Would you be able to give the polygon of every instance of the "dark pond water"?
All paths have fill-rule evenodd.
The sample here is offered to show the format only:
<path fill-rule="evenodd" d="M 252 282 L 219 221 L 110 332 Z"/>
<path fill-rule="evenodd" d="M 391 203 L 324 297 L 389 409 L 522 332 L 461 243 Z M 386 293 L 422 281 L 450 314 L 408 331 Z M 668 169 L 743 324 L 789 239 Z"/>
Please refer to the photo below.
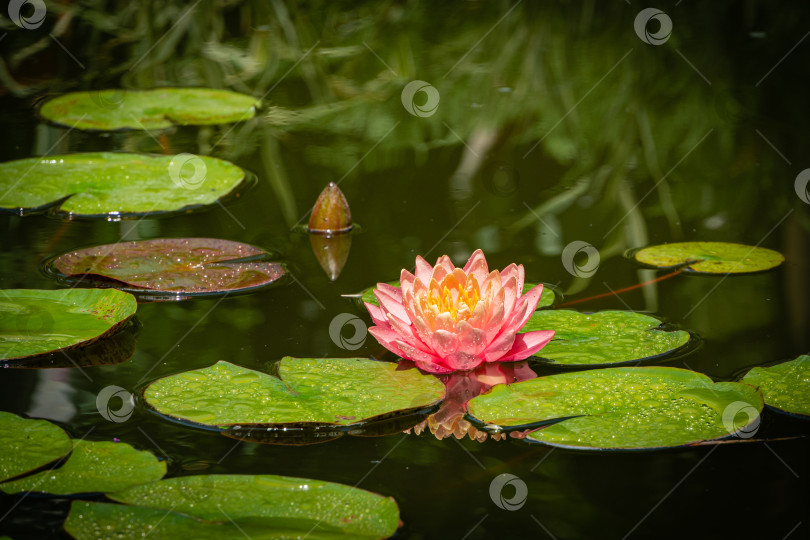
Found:
<path fill-rule="evenodd" d="M 624 309 L 647 311 L 700 336 L 701 347 L 668 365 L 701 371 L 718 380 L 733 380 L 749 367 L 793 358 L 810 350 L 808 295 L 810 204 L 794 181 L 807 164 L 807 11 L 801 3 L 777 8 L 759 2 L 657 3 L 673 26 L 668 39 L 655 19 L 633 29 L 643 3 L 536 5 L 530 2 L 376 3 L 349 5 L 246 2 L 134 3 L 125 8 L 90 1 L 52 5 L 43 27 L 25 32 L 6 20 L 0 154 L 4 160 L 75 151 L 102 150 L 209 154 L 231 160 L 258 176 L 258 186 L 235 202 L 195 214 L 119 222 L 59 220 L 45 216 L 0 215 L 0 287 L 55 288 L 39 267 L 42 260 L 59 252 L 100 243 L 161 237 L 208 236 L 248 242 L 278 253 L 295 279 L 257 294 L 140 305 L 136 353 L 124 364 L 77 369 L 5 370 L 0 378 L 1 410 L 55 420 L 77 438 L 124 441 L 168 459 L 170 474 L 227 473 L 281 474 L 336 481 L 395 497 L 402 511 L 399 538 L 678 538 L 685 537 L 798 538 L 807 536 L 808 424 L 766 411 L 754 442 L 639 453 L 577 452 L 506 441 L 437 440 L 431 434 L 341 439 L 322 445 L 292 447 L 240 442 L 168 422 L 139 407 L 126 423 L 107 422 L 96 409 L 96 394 L 109 384 L 135 391 L 149 380 L 223 360 L 260 370 L 284 356 L 335 357 L 383 355 L 371 336 L 355 351 L 344 350 L 329 337 L 330 321 L 343 312 L 368 320 L 363 310 L 340 296 L 398 276 L 420 254 L 431 260 L 448 253 L 458 265 L 476 248 L 484 248 L 492 268 L 522 262 L 529 281 L 557 284 L 569 300 L 598 295 L 654 278 L 621 256 L 627 248 L 679 240 L 721 240 L 769 247 L 785 253 L 786 263 L 770 273 L 722 278 L 678 276 L 654 285 L 576 305 L 581 310 Z M 45 125 L 35 114 L 39 99 L 59 92 L 120 86 L 131 88 L 180 85 L 227 87 L 265 98 L 263 117 L 236 126 L 173 129 L 158 133 L 91 134 Z M 317 264 L 307 237 L 290 233 L 329 181 L 339 182 L 364 233 L 354 236 L 347 265 L 332 283 Z M 4 497 L 0 530 L 15 538 L 60 537 L 66 500 Z M 504 472 L 525 481 L 529 498 L 519 511 L 501 510 L 490 496 L 490 482 Z M 575 278 L 563 265 L 562 250 L 574 240 L 595 246 L 601 262 L 591 279 Z M 428 113 L 409 114 L 400 93 L 413 80 L 427 81 L 441 98 L 434 111 L 420 93 L 413 102 Z"/>

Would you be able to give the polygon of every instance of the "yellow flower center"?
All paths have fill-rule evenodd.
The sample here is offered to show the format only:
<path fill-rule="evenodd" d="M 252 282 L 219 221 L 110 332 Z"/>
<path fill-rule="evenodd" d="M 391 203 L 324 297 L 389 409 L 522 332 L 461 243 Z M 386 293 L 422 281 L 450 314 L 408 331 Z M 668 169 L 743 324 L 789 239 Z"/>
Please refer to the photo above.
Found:
<path fill-rule="evenodd" d="M 426 299 L 426 304 L 428 308 L 435 307 L 439 313 L 445 312 L 450 314 L 454 321 L 458 321 L 460 313 L 463 319 L 468 319 L 475 308 L 480 298 L 480 294 L 477 286 L 470 287 L 472 290 L 458 286 L 444 286 L 440 288 L 435 288 L 431 290 Z"/>

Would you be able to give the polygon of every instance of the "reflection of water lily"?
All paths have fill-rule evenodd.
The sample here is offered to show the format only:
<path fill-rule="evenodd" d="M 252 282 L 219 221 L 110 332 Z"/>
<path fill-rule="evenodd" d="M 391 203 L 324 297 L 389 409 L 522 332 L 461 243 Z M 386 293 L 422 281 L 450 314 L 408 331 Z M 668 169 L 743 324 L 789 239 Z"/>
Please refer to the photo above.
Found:
<path fill-rule="evenodd" d="M 473 440 L 481 442 L 487 440 L 488 434 L 479 430 L 464 418 L 467 402 L 498 384 L 509 384 L 535 378 L 537 374 L 524 362 L 507 364 L 483 364 L 473 371 L 465 372 L 456 372 L 439 377 L 446 386 L 446 395 L 440 409 L 412 429 L 418 435 L 428 428 L 439 440 L 454 435 L 458 440 L 468 436 Z M 505 439 L 505 434 L 493 434 L 492 439 Z"/>
<path fill-rule="evenodd" d="M 401 288 L 379 282 L 374 293 L 381 307 L 365 303 L 375 325 L 368 330 L 382 345 L 399 356 L 414 361 L 419 368 L 432 373 L 447 373 L 458 370 L 466 371 L 488 362 L 505 362 L 522 360 L 538 351 L 552 339 L 554 331 L 547 330 L 517 333 L 526 323 L 536 308 L 542 292 L 542 284 L 523 294 L 524 270 L 522 265 L 511 264 L 502 271 L 489 271 L 483 252 L 477 249 L 462 269 L 456 268 L 446 255 L 439 258 L 434 268 L 418 255 L 414 275 L 404 269 L 401 273 Z"/>

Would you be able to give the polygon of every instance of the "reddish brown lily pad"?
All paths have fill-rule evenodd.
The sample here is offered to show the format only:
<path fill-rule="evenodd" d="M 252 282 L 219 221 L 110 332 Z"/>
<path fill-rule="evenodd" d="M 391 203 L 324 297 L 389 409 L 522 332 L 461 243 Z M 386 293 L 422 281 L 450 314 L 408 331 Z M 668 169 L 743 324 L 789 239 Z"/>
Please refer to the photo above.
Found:
<path fill-rule="evenodd" d="M 225 292 L 240 292 L 269 285 L 285 274 L 282 264 L 267 261 L 269 254 L 262 249 L 251 245 L 227 240 L 206 238 L 172 238 L 129 242 L 97 246 L 60 255 L 49 263 L 49 267 L 61 280 L 114 287 L 135 292 L 146 291 L 188 296 Z"/>

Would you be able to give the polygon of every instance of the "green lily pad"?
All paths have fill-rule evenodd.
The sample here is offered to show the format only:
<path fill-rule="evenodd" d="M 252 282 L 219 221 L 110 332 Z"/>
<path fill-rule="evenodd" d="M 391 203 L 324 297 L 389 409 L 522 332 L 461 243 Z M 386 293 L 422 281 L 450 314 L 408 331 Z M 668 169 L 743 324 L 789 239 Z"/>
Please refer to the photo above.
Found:
<path fill-rule="evenodd" d="M 136 450 L 128 444 L 102 441 L 94 442 L 75 440 L 72 453 L 63 466 L 56 469 L 42 472 L 16 480 L 0 484 L 0 490 L 9 494 L 32 491 L 61 495 L 84 493 L 107 492 L 120 491 L 139 484 L 157 481 L 165 475 L 167 465 L 159 460 L 150 452 Z"/>
<path fill-rule="evenodd" d="M 551 286 L 545 284 L 539 301 L 537 306 L 538 308 L 547 307 L 553 305 L 556 299 L 555 293 Z M 352 298 L 359 298 L 361 302 L 369 303 L 376 306 L 379 306 L 378 302 L 373 292 L 377 287 L 371 287 L 355 295 L 343 295 Z M 523 295 L 538 284 L 525 283 L 523 289 Z M 392 281 L 387 284 L 397 287 L 400 287 L 400 281 Z"/>
<path fill-rule="evenodd" d="M 73 447 L 70 437 L 60 428 L 54 424 L 44 420 L 26 419 L 7 412 L 0 412 L 0 482 L 10 479 L 39 468 L 57 460 L 68 454 Z"/>
<path fill-rule="evenodd" d="M 310 531 L 295 528 L 295 522 L 289 527 L 283 520 L 252 517 L 230 520 L 223 513 L 214 521 L 206 521 L 177 512 L 137 506 L 79 501 L 74 501 L 64 527 L 71 536 L 80 540 L 105 540 L 112 537 L 121 540 L 138 540 L 146 536 L 154 540 L 174 540 L 178 538 L 193 538 L 197 540 L 220 540 L 224 538 L 248 538 L 252 540 L 288 540 L 296 538 L 306 538 L 310 540 L 333 540 L 350 538 L 367 539 L 376 537 L 361 535 L 346 535 L 321 524 Z"/>
<path fill-rule="evenodd" d="M 508 385 L 496 385 L 489 393 L 473 398 L 468 404 L 468 411 L 473 421 L 483 423 L 491 430 L 526 430 L 549 424 L 528 434 L 527 440 L 558 446 L 585 449 L 648 449 L 680 446 L 737 435 L 741 437 L 750 437 L 759 425 L 759 415 L 764 405 L 762 397 L 755 387 L 747 384 L 727 382 L 715 383 L 706 375 L 678 368 L 652 366 L 647 367 L 611 368 L 553 375 Z"/>
<path fill-rule="evenodd" d="M 279 364 L 277 377 L 222 361 L 203 369 L 185 372 L 158 380 L 147 387 L 143 395 L 147 403 L 161 413 L 173 418 L 221 428 L 248 424 L 273 425 L 291 423 L 310 423 L 340 426 L 351 426 L 397 412 L 411 411 L 438 403 L 444 397 L 444 385 L 435 377 L 423 374 L 417 369 L 398 369 L 397 364 L 360 358 L 334 358 L 316 359 L 284 357 Z"/>
<path fill-rule="evenodd" d="M 51 122 L 81 130 L 151 130 L 165 128 L 175 125 L 208 125 L 238 122 L 254 117 L 260 101 L 255 97 L 226 90 L 202 88 L 159 88 L 148 90 L 130 90 L 114 89 L 68 93 L 47 101 L 40 109 L 40 115 Z"/>
<path fill-rule="evenodd" d="M 0 209 L 22 215 L 46 211 L 70 217 L 103 217 L 114 219 L 158 213 L 177 212 L 212 204 L 235 191 L 245 179 L 245 172 L 235 164 L 216 158 L 186 154 L 171 156 L 155 156 L 136 154 L 102 152 L 98 153 L 82 153 L 22 159 L 0 164 Z"/>
<path fill-rule="evenodd" d="M 778 266 L 784 261 L 784 256 L 780 253 L 769 249 L 733 243 L 719 242 L 682 242 L 650 246 L 636 251 L 633 256 L 638 261 L 644 264 L 660 268 L 684 266 L 684 271 L 705 274 L 728 274 L 762 272 Z"/>
<path fill-rule="evenodd" d="M 685 346 L 690 341 L 690 334 L 685 331 L 669 331 L 659 328 L 663 321 L 652 316 L 628 311 L 608 311 L 586 314 L 570 310 L 544 310 L 535 312 L 521 331 L 526 332 L 534 330 L 555 330 L 555 337 L 536 355 L 551 364 L 569 367 L 620 364 L 653 358 L 675 351 Z"/>
<path fill-rule="evenodd" d="M 221 239 L 199 238 L 171 238 L 119 243 L 97 246 L 61 255 L 52 260 L 49 264 L 65 281 L 98 282 L 108 285 L 113 281 L 113 286 L 133 292 L 146 290 L 188 295 L 251 290 L 271 284 L 285 274 L 282 264 L 262 261 L 270 255 L 266 251 L 251 245 Z"/>
<path fill-rule="evenodd" d="M 374 493 L 340 484 L 308 479 L 269 475 L 200 475 L 172 478 L 108 495 L 111 499 L 124 503 L 180 513 L 211 521 L 223 520 L 225 516 L 236 521 L 248 518 L 261 518 L 266 526 L 307 532 L 316 529 L 359 537 L 385 538 L 396 532 L 399 521 L 399 511 L 395 500 Z"/>
<path fill-rule="evenodd" d="M 759 388 L 764 397 L 766 405 L 781 412 L 797 415 L 806 418 L 810 418 L 810 356 L 802 355 L 794 360 L 767 367 L 757 367 L 752 369 L 743 377 L 742 382 L 750 384 Z"/>
<path fill-rule="evenodd" d="M 397 364 L 361 358 L 292 358 L 287 356 L 278 365 L 278 377 L 225 362 L 218 362 L 212 366 L 159 379 L 147 387 L 143 394 L 147 403 L 161 413 L 173 418 L 221 428 L 233 426 L 305 423 L 350 426 L 396 412 L 434 405 L 444 397 L 444 386 L 439 380 L 416 369 L 397 370 Z"/>
<path fill-rule="evenodd" d="M 135 298 L 130 294 L 112 289 L 106 290 L 90 289 L 34 290 L 16 289 L 0 290 L 0 359 L 10 359 L 42 354 L 87 343 L 113 332 L 135 313 L 137 306 Z"/>

